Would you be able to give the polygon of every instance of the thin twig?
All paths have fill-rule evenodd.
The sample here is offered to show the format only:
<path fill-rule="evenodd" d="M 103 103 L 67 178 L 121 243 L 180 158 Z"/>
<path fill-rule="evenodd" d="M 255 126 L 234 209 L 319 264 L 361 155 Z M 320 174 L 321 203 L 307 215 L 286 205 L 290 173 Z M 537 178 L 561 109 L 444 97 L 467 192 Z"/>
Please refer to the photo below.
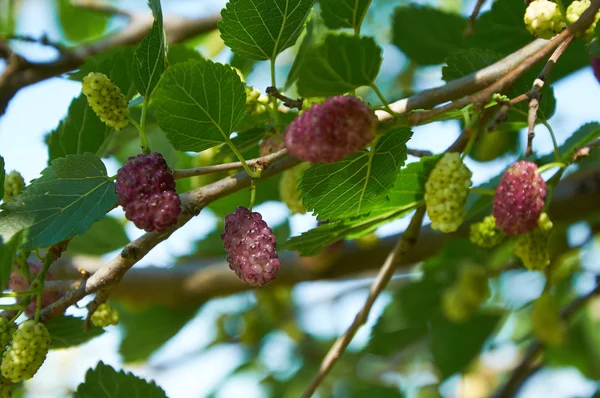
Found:
<path fill-rule="evenodd" d="M 105 1 L 83 0 L 72 0 L 71 3 L 74 7 L 95 11 L 106 14 L 113 15 L 119 15 L 129 17 L 133 15 L 127 11 L 117 7 Z"/>
<path fill-rule="evenodd" d="M 15 40 L 23 42 L 40 44 L 46 46 L 52 47 L 62 53 L 68 51 L 65 46 L 59 43 L 52 42 L 46 35 L 42 35 L 39 39 L 31 36 L 25 35 L 10 35 L 3 38 L 9 40 Z"/>
<path fill-rule="evenodd" d="M 243 168 L 242 162 L 234 162 L 228 163 L 187 169 L 177 169 L 173 170 L 173 176 L 175 180 L 179 179 L 208 174 L 241 169 Z M 287 149 L 283 149 L 279 151 L 265 156 L 245 161 L 250 166 L 259 165 L 265 163 L 271 163 L 276 160 L 283 158 L 287 153 Z"/>
<path fill-rule="evenodd" d="M 477 1 L 471 14 L 467 23 L 467 25 L 463 34 L 467 37 L 471 36 L 473 33 L 474 25 L 477 18 L 480 12 L 482 6 L 485 1 L 486 0 L 477 0 Z"/>
<path fill-rule="evenodd" d="M 282 101 L 283 105 L 291 109 L 295 108 L 302 111 L 303 103 L 304 98 L 293 99 L 286 96 L 279 92 L 277 88 L 272 86 L 266 87 L 266 94 L 279 100 Z"/>
<path fill-rule="evenodd" d="M 380 270 L 375 281 L 371 286 L 368 298 L 350 326 L 344 334 L 337 339 L 323 360 L 318 372 L 302 395 L 303 398 L 310 398 L 314 393 L 321 382 L 333 367 L 345 350 L 361 326 L 366 322 L 371 309 L 375 301 L 379 295 L 387 285 L 393 274 L 399 261 L 405 256 L 417 242 L 425 212 L 425 207 L 421 205 L 413 216 L 409 225 L 396 245 L 387 258 Z"/>
<path fill-rule="evenodd" d="M 573 153 L 572 160 L 573 162 L 577 162 L 586 157 L 590 155 L 591 152 L 595 149 L 600 147 L 600 139 L 598 139 L 583 147 L 577 149 L 574 154 Z"/>
<path fill-rule="evenodd" d="M 451 103 L 429 111 L 410 114 L 408 118 L 410 124 L 415 125 L 422 124 L 452 110 L 460 109 L 470 104 L 474 104 L 476 108 L 480 108 L 488 102 L 492 95 L 503 91 L 511 85 L 519 77 L 533 66 L 551 53 L 562 43 L 578 31 L 587 28 L 593 21 L 595 14 L 600 7 L 600 0 L 593 0 L 591 4 L 575 23 L 570 26 L 518 65 L 516 66 L 497 81 L 486 88 L 472 95 L 462 98 Z"/>
<path fill-rule="evenodd" d="M 533 363 L 539 356 L 544 346 L 539 342 L 535 342 L 529 349 L 519 365 L 512 373 L 509 379 L 502 389 L 496 395 L 497 398 L 507 398 L 514 397 L 529 375 L 531 375 L 531 368 Z M 561 318 L 566 321 L 567 320 L 580 309 L 592 298 L 600 293 L 600 285 L 597 280 L 597 285 L 591 292 L 572 301 L 570 305 L 561 313 Z"/>
<path fill-rule="evenodd" d="M 412 156 L 420 158 L 430 156 L 434 155 L 433 154 L 431 151 L 425 150 L 412 149 L 408 148 L 407 151 L 408 154 Z"/>

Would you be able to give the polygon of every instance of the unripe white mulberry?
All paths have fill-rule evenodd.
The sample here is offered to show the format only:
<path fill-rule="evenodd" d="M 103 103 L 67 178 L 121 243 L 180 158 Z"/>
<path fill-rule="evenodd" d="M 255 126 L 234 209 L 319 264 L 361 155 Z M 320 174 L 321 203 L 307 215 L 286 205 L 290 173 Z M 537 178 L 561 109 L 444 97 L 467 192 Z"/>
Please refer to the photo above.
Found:
<path fill-rule="evenodd" d="M 87 98 L 90 106 L 96 114 L 105 124 L 118 130 L 124 128 L 128 123 L 128 116 L 129 112 L 127 99 L 121 92 L 120 88 L 115 85 L 107 76 L 101 73 L 91 72 L 82 80 L 82 92 Z"/>
<path fill-rule="evenodd" d="M 45 360 L 51 343 L 51 338 L 49 333 L 45 326 L 32 320 L 27 320 L 19 325 L 13 336 L 13 340 L 3 355 L 0 367 L 3 376 L 14 383 L 30 379 L 34 376 Z"/>
<path fill-rule="evenodd" d="M 287 205 L 291 212 L 291 214 L 305 214 L 306 210 L 300 199 L 300 192 L 298 189 L 298 182 L 303 173 L 310 167 L 310 163 L 302 163 L 293 168 L 283 171 L 279 186 L 279 192 L 281 201 Z"/>
<path fill-rule="evenodd" d="M 112 325 L 117 325 L 119 321 L 119 315 L 117 311 L 113 307 L 106 303 L 101 303 L 98 307 L 94 312 L 90 318 L 93 325 L 100 327 L 106 327 Z"/>
<path fill-rule="evenodd" d="M 0 317 L 0 353 L 3 352 L 12 339 L 13 334 L 16 330 L 16 326 L 14 323 L 3 317 Z"/>
<path fill-rule="evenodd" d="M 4 194 L 3 201 L 5 202 L 14 197 L 20 194 L 23 190 L 25 186 L 25 182 L 21 174 L 16 171 L 12 171 L 5 176 L 4 187 Z"/>
<path fill-rule="evenodd" d="M 269 97 L 263 94 L 258 90 L 249 86 L 245 86 L 246 98 L 246 112 L 251 115 L 261 115 L 267 111 L 267 106 L 269 102 Z"/>
<path fill-rule="evenodd" d="M 515 249 L 515 254 L 522 260 L 524 265 L 530 270 L 543 270 L 550 264 L 549 249 L 549 241 L 553 225 L 546 213 L 542 213 L 538 221 L 538 227 L 529 233 L 519 236 Z"/>
<path fill-rule="evenodd" d="M 546 39 L 550 39 L 555 35 L 561 32 L 564 27 L 564 19 L 557 4 L 548 0 L 535 0 L 530 3 L 526 10 L 524 17 L 524 22 L 527 29 L 531 34 L 539 38 Z"/>
<path fill-rule="evenodd" d="M 0 398 L 10 398 L 13 396 L 12 394 L 14 387 L 14 383 L 13 383 L 9 380 L 1 376 L 0 377 Z"/>
<path fill-rule="evenodd" d="M 470 228 L 470 241 L 477 245 L 484 248 L 492 248 L 499 244 L 503 239 L 504 235 L 501 231 L 497 229 L 495 217 L 492 215 L 484 218 L 481 222 L 472 224 Z"/>
<path fill-rule="evenodd" d="M 458 153 L 446 153 L 438 162 L 430 174 L 425 187 L 425 193 L 424 197 L 428 215 L 431 220 L 431 228 L 437 230 L 448 233 L 456 231 L 463 221 L 466 214 L 465 206 L 470 187 L 472 183 L 471 180 L 472 173 L 463 163 Z"/>

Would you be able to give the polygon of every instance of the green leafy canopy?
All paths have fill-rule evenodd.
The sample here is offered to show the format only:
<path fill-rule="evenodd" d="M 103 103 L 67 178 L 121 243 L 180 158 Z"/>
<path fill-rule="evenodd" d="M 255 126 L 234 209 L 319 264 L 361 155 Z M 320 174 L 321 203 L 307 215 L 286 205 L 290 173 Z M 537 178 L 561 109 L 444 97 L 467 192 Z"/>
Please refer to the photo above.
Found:
<path fill-rule="evenodd" d="M 244 57 L 256 60 L 275 60 L 278 54 L 295 43 L 301 33 L 308 15 L 315 0 L 230 0 L 222 11 L 222 20 L 218 25 L 223 40 L 227 46 L 231 48 L 234 53 Z"/>
<path fill-rule="evenodd" d="M 22 241 L 22 248 L 31 249 L 47 247 L 83 233 L 88 230 L 92 223 L 104 216 L 115 204 L 114 182 L 107 176 L 105 166 L 99 158 L 92 154 L 87 153 L 82 155 L 72 155 L 54 160 L 51 165 L 42 171 L 42 176 L 31 183 L 22 193 L 0 207 L 0 236 L 7 240 L 20 231 L 26 229 Z"/>
<path fill-rule="evenodd" d="M 192 60 L 179 63 L 167 69 L 156 90 L 153 102 L 158 123 L 175 149 L 183 151 L 192 151 L 199 152 L 225 142 L 236 126 L 244 117 L 246 109 L 245 105 L 246 97 L 244 85 L 235 71 L 229 66 L 206 60 Z"/>

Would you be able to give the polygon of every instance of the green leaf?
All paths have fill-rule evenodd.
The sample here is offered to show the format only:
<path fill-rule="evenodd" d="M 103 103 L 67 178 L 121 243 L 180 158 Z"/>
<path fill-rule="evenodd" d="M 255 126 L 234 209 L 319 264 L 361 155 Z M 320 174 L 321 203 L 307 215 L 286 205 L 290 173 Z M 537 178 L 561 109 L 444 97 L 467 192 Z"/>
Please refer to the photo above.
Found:
<path fill-rule="evenodd" d="M 600 138 L 600 124 L 596 122 L 592 122 L 581 126 L 578 130 L 571 134 L 567 140 L 561 145 L 559 147 L 560 160 L 564 162 L 569 162 L 572 158 L 577 149 L 586 145 L 599 138 Z M 542 164 L 551 162 L 555 160 L 554 154 L 553 152 L 538 159 L 538 164 Z"/>
<path fill-rule="evenodd" d="M 1 155 L 0 158 L 0 200 L 3 198 L 4 194 L 4 190 L 5 172 L 5 164 L 4 159 Z"/>
<path fill-rule="evenodd" d="M 332 29 L 347 28 L 359 29 L 370 5 L 371 0 L 321 0 L 320 4 L 322 11 L 322 15 L 328 27 Z"/>
<path fill-rule="evenodd" d="M 182 44 L 170 45 L 167 56 L 168 60 L 168 65 L 172 66 L 178 63 L 184 62 L 190 60 L 200 60 L 204 57 L 197 51 Z"/>
<path fill-rule="evenodd" d="M 407 156 L 406 142 L 411 138 L 412 132 L 408 127 L 392 129 L 378 139 L 374 147 L 370 150 L 365 150 L 348 157 L 341 161 L 330 164 L 317 164 L 310 167 L 303 175 L 299 183 L 300 197 L 305 207 L 316 214 L 319 220 L 329 220 L 357 216 L 367 212 L 386 202 L 386 194 L 393 186 L 399 170 L 403 166 Z"/>
<path fill-rule="evenodd" d="M 433 65 L 442 63 L 446 57 L 466 46 L 464 32 L 467 23 L 465 18 L 461 16 L 444 12 L 428 6 L 418 6 L 413 5 L 406 7 L 398 7 L 393 18 L 393 25 L 392 42 L 407 56 L 420 65 Z"/>
<path fill-rule="evenodd" d="M 329 96 L 343 94 L 359 87 L 372 84 L 377 76 L 382 62 L 382 50 L 371 37 L 357 37 L 344 34 L 331 34 L 325 37 L 325 42 L 307 52 L 306 57 L 300 68 L 298 86 L 299 94 L 306 97 Z"/>
<path fill-rule="evenodd" d="M 88 153 L 83 155 L 72 155 L 54 160 L 51 165 L 42 171 L 42 176 L 28 185 L 22 193 L 0 207 L 0 235 L 6 240 L 21 230 L 26 229 L 22 242 L 23 249 L 31 249 L 47 247 L 83 233 L 89 229 L 92 223 L 104 216 L 115 204 L 114 182 L 107 176 L 105 167 L 100 158 Z"/>
<path fill-rule="evenodd" d="M 401 218 L 413 210 L 414 206 L 407 206 L 403 208 L 392 209 L 385 211 L 380 210 L 374 211 L 364 216 L 339 221 L 332 223 L 324 224 L 301 234 L 290 239 L 282 245 L 278 246 L 279 250 L 285 250 L 296 251 L 302 256 L 311 256 L 317 254 L 326 247 L 342 239 L 347 238 L 354 239 L 374 231 L 380 226 L 399 218 Z"/>
<path fill-rule="evenodd" d="M 199 152 L 225 142 L 235 127 L 243 119 L 246 109 L 245 102 L 246 98 L 244 85 L 238 75 L 231 67 L 206 60 L 190 60 L 168 68 L 155 91 L 153 102 L 155 109 L 155 116 L 160 126 L 176 150 Z"/>
<path fill-rule="evenodd" d="M 125 232 L 123 223 L 113 217 L 106 216 L 102 219 L 94 223 L 86 233 L 71 240 L 68 249 L 70 254 L 83 254 L 93 256 L 100 256 L 123 247 L 130 242 Z"/>
<path fill-rule="evenodd" d="M 46 137 L 46 142 L 48 146 L 49 158 L 48 163 L 50 164 L 55 159 L 72 154 L 97 153 L 111 133 L 112 129 L 101 121 L 89 105 L 86 96 L 82 94 L 72 101 L 68 111 L 67 117 L 59 123 L 58 127 Z"/>
<path fill-rule="evenodd" d="M 76 346 L 84 343 L 104 333 L 103 328 L 93 326 L 89 331 L 84 331 L 84 320 L 80 318 L 72 316 L 59 316 L 48 321 L 45 324 L 52 338 L 51 349 L 61 349 Z"/>
<path fill-rule="evenodd" d="M 430 173 L 435 166 L 441 155 L 422 157 L 418 162 L 414 162 L 409 164 L 404 168 L 400 170 L 393 187 L 388 193 L 389 201 L 387 206 L 392 207 L 399 207 L 417 203 L 423 200 L 425 187 L 426 182 Z"/>
<path fill-rule="evenodd" d="M 469 49 L 462 49 L 452 54 L 445 60 L 447 65 L 442 68 L 442 78 L 447 82 L 463 77 L 488 66 L 496 62 L 501 59 L 501 55 L 497 52 L 486 49 L 471 48 Z"/>
<path fill-rule="evenodd" d="M 13 259 L 20 244 L 21 234 L 17 234 L 6 242 L 5 242 L 0 235 L 0 292 L 7 288 L 10 277 L 12 271 Z"/>
<path fill-rule="evenodd" d="M 163 27 L 163 16 L 159 0 L 150 0 L 149 5 L 152 10 L 154 21 L 151 30 L 144 38 L 135 51 L 133 68 L 134 72 L 134 84 L 139 93 L 146 99 L 151 95 L 166 67 L 165 57 L 166 55 L 166 38 Z"/>
<path fill-rule="evenodd" d="M 94 56 L 87 58 L 84 64 L 80 67 L 78 71 L 68 75 L 70 79 L 81 82 L 83 78 L 91 72 L 96 72 L 103 73 L 109 77 L 121 90 L 130 100 L 135 92 L 133 72 L 134 47 L 116 47 Z"/>
<path fill-rule="evenodd" d="M 66 39 L 75 44 L 96 39 L 100 37 L 104 32 L 108 24 L 110 17 L 106 14 L 81 7 L 75 7 L 70 0 L 59 0 L 57 3 L 57 10 L 59 23 L 58 25 L 62 31 Z"/>
<path fill-rule="evenodd" d="M 16 18 L 15 18 L 18 11 L 18 4 L 13 1 L 2 1 L 0 4 L 0 34 L 7 36 L 14 34 Z"/>
<path fill-rule="evenodd" d="M 123 306 L 118 306 L 120 318 L 119 324 L 123 327 L 125 335 L 121 343 L 119 351 L 122 356 L 124 362 L 128 363 L 146 360 L 151 354 L 165 343 L 179 331 L 194 315 L 198 311 L 198 306 L 179 308 L 172 308 L 156 305 L 141 311 L 133 311 L 129 310 Z"/>
<path fill-rule="evenodd" d="M 307 17 L 315 0 L 230 0 L 221 12 L 222 18 L 218 25 L 223 41 L 235 54 L 254 60 L 274 60 L 278 54 L 295 43 L 300 35 Z"/>
<path fill-rule="evenodd" d="M 466 368 L 471 361 L 479 354 L 484 343 L 495 329 L 501 317 L 497 315 L 485 314 L 475 314 L 472 318 L 463 323 L 454 323 L 442 317 L 435 319 L 431 327 L 431 332 L 430 341 L 432 353 L 444 379 Z"/>
<path fill-rule="evenodd" d="M 122 371 L 118 372 L 111 367 L 100 361 L 95 369 L 91 369 L 87 371 L 84 382 L 78 386 L 77 390 L 74 394 L 74 398 L 131 398 L 135 397 L 144 398 L 167 398 L 166 393 L 152 381 L 148 382 L 145 380 L 137 377 L 130 373 Z"/>

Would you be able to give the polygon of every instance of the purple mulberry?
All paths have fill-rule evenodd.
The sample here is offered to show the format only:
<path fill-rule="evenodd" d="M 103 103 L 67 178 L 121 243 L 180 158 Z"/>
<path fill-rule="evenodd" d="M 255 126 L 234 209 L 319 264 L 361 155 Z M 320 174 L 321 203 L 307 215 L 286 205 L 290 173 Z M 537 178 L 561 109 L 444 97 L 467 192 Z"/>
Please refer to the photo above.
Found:
<path fill-rule="evenodd" d="M 285 144 L 290 154 L 295 157 L 313 163 L 333 163 L 364 148 L 372 141 L 377 123 L 377 118 L 371 109 L 358 98 L 350 96 L 338 96 L 329 98 L 322 104 L 317 104 L 300 115 L 287 127 L 285 138 Z"/>
<path fill-rule="evenodd" d="M 175 182 L 171 171 L 160 153 L 152 153 L 148 155 L 143 154 L 129 158 L 117 174 L 116 189 L 118 204 L 124 208 L 127 219 L 134 222 L 137 227 L 148 232 L 154 231 L 163 232 L 168 228 L 176 224 L 181 211 L 181 204 L 179 196 L 175 192 Z"/>
<path fill-rule="evenodd" d="M 30 289 L 31 282 L 26 280 L 18 272 L 13 271 L 10 277 L 8 287 L 14 292 L 24 292 Z M 49 292 L 42 293 L 42 309 L 50 305 L 62 297 L 63 293 L 59 291 L 53 291 Z M 39 273 L 42 266 L 38 263 L 32 263 L 28 263 L 32 281 Z M 30 317 L 34 316 L 36 311 L 36 301 L 34 297 L 28 306 L 25 310 L 25 314 Z M 51 272 L 46 272 L 46 280 L 53 280 L 54 278 Z"/>
<path fill-rule="evenodd" d="M 530 232 L 537 227 L 539 217 L 544 206 L 544 201 L 546 194 L 546 184 L 540 175 L 536 173 L 538 167 L 535 163 L 527 161 L 519 161 L 509 168 L 503 176 L 497 188 L 494 201 L 493 215 L 496 219 L 496 227 L 507 235 L 518 235 Z"/>
<path fill-rule="evenodd" d="M 227 260 L 230 267 L 242 281 L 253 286 L 262 286 L 276 278 L 280 265 L 276 249 L 276 241 L 272 231 L 259 213 L 253 212 L 243 207 L 238 207 L 235 212 L 226 216 L 225 221 L 225 230 L 221 236 L 227 256 Z"/>
<path fill-rule="evenodd" d="M 600 82 L 600 58 L 596 57 L 593 57 L 591 61 L 591 64 L 594 75 L 599 82 Z"/>
<path fill-rule="evenodd" d="M 166 191 L 154 194 L 148 198 L 132 202 L 125 206 L 125 210 L 126 218 L 131 221 L 139 228 L 149 232 L 153 231 L 164 232 L 167 228 L 176 224 L 181 211 L 181 205 L 179 196 L 174 191 Z"/>
<path fill-rule="evenodd" d="M 154 194 L 160 193 L 166 191 L 175 191 L 175 182 L 170 169 L 163 157 L 160 153 L 155 152 L 148 155 L 142 154 L 134 157 L 130 157 L 124 165 L 119 170 L 117 174 L 116 185 L 116 189 L 118 204 L 124 207 L 131 202 L 147 198 Z"/>

